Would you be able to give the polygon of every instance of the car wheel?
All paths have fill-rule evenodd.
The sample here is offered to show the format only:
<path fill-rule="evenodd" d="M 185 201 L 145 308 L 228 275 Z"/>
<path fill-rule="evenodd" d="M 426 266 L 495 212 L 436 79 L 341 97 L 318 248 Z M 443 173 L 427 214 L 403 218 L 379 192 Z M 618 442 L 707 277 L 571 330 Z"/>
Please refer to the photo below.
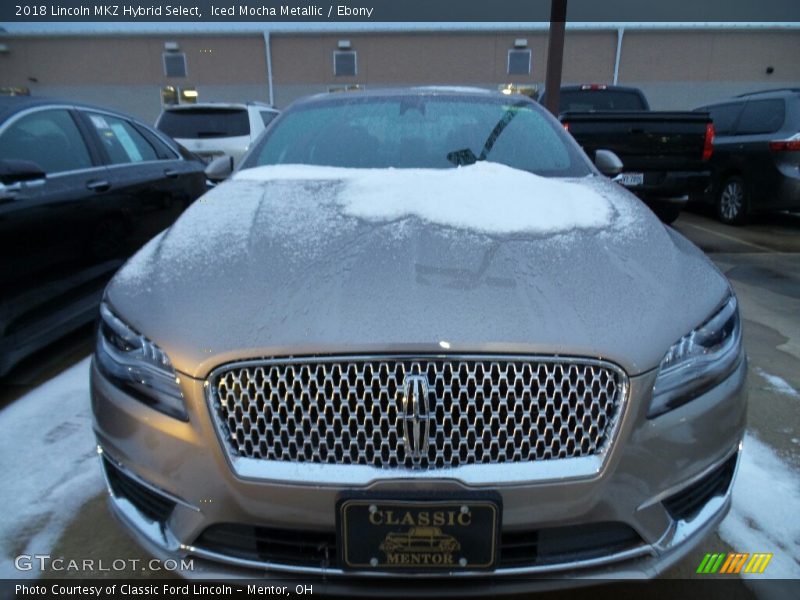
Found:
<path fill-rule="evenodd" d="M 718 219 L 725 224 L 736 225 L 743 224 L 746 220 L 749 207 L 749 202 L 747 190 L 744 180 L 740 177 L 734 176 L 726 179 L 719 191 L 716 206 Z"/>

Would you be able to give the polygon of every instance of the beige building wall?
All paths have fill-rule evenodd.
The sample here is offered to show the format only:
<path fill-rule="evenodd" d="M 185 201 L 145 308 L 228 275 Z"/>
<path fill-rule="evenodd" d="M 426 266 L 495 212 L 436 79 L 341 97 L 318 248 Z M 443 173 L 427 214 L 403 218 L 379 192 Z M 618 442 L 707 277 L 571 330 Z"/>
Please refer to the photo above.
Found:
<path fill-rule="evenodd" d="M 264 41 L 262 35 L 212 36 L 143 36 L 124 35 L 115 37 L 9 37 L 2 40 L 9 48 L 8 52 L 0 55 L 0 86 L 28 87 L 34 95 L 60 97 L 100 104 L 133 114 L 152 123 L 161 111 L 161 88 L 166 85 L 197 88 L 201 99 L 219 101 L 268 100 L 267 69 Z M 180 52 L 186 54 L 187 74 L 185 78 L 165 77 L 163 59 L 165 42 L 177 42 Z"/>
<path fill-rule="evenodd" d="M 160 111 L 160 89 L 167 84 L 197 88 L 201 101 L 269 101 L 269 82 L 264 35 L 258 34 L 224 34 L 140 35 L 130 34 L 115 36 L 22 36 L 0 35 L 9 52 L 0 53 L 0 86 L 28 87 L 33 94 L 59 96 L 115 107 L 152 122 Z M 270 45 L 275 105 L 283 108 L 299 96 L 327 91 L 333 85 L 356 84 L 374 87 L 413 85 L 467 85 L 493 89 L 507 83 L 544 85 L 547 57 L 547 32 L 517 30 L 501 32 L 444 32 L 300 34 L 272 34 Z M 773 87 L 800 86 L 800 30 L 625 30 L 619 68 L 619 84 L 642 87 L 655 109 L 685 109 L 742 92 Z M 613 83 L 617 45 L 617 30 L 583 31 L 567 31 L 564 58 L 563 83 Z M 524 38 L 532 52 L 531 74 L 511 77 L 507 73 L 507 54 L 518 38 Z M 165 78 L 162 56 L 165 42 L 176 42 L 187 57 L 187 78 Z M 333 53 L 345 38 L 357 53 L 357 76 L 336 78 L 333 71 Z"/>
<path fill-rule="evenodd" d="M 784 87 L 800 87 L 800 30 L 733 31 L 626 31 L 623 38 L 619 83 L 642 88 L 650 99 L 653 109 L 672 109 L 689 108 L 734 95 L 762 89 Z M 772 67 L 772 73 L 767 72 L 767 67 Z"/>
<path fill-rule="evenodd" d="M 412 85 L 469 85 L 495 89 L 498 85 L 510 82 L 532 84 L 543 77 L 547 35 L 540 33 L 533 34 L 517 31 L 499 34 L 471 33 L 446 33 L 295 35 L 272 35 L 271 40 L 273 72 L 276 94 L 276 105 L 284 106 L 299 96 L 326 91 L 333 86 L 357 84 L 371 88 Z M 532 74 L 525 76 L 507 76 L 508 50 L 513 48 L 517 38 L 525 38 L 532 52 L 531 63 Z M 348 40 L 357 55 L 357 75 L 352 77 L 334 76 L 333 54 L 338 48 L 339 40 Z"/>

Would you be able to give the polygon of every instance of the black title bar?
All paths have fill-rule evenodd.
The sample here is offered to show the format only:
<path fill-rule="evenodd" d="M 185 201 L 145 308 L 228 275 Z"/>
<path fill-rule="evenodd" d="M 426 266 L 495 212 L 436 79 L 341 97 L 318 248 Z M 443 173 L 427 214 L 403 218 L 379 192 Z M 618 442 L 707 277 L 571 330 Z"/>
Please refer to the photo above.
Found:
<path fill-rule="evenodd" d="M 294 0 L 144 0 L 140 2 L 125 0 L 4 0 L 0 5 L 0 21 L 5 23 L 86 22 L 125 23 L 160 22 L 202 23 L 225 22 L 267 23 L 272 22 L 318 22 L 545 22 L 550 18 L 550 0 L 392 0 L 328 0 L 321 2 Z M 796 0 L 606 0 L 568 0 L 567 22 L 748 22 L 791 23 L 800 21 L 800 1 Z"/>

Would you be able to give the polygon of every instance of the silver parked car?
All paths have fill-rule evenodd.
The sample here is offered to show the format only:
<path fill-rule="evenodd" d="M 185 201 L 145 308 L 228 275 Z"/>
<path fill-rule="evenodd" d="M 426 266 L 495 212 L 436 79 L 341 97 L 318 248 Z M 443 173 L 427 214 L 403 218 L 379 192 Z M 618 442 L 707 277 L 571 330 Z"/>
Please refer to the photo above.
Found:
<path fill-rule="evenodd" d="M 462 594 L 540 586 L 552 578 L 656 576 L 698 545 L 726 514 L 745 425 L 745 359 L 736 299 L 726 278 L 684 237 L 662 224 L 637 198 L 602 175 L 620 171 L 612 154 L 598 150 L 594 166 L 554 118 L 528 98 L 461 89 L 424 88 L 312 97 L 290 106 L 250 151 L 233 177 L 204 196 L 125 265 L 106 289 L 92 372 L 94 424 L 113 511 L 149 551 L 162 558 L 194 557 L 194 576 L 322 576 L 334 590 L 369 593 L 397 576 L 415 578 L 414 591 L 434 591 L 443 583 Z"/>

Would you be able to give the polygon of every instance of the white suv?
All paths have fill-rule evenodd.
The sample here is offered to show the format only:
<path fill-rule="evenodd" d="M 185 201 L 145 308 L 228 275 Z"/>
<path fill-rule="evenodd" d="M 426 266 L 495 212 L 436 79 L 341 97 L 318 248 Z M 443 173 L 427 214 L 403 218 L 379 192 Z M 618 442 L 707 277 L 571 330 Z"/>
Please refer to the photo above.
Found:
<path fill-rule="evenodd" d="M 165 107 L 156 122 L 156 127 L 186 148 L 196 154 L 207 163 L 220 156 L 227 155 L 232 156 L 235 166 L 254 140 L 280 112 L 265 103 L 256 102 L 240 103 L 220 103 L 214 102 Z"/>

